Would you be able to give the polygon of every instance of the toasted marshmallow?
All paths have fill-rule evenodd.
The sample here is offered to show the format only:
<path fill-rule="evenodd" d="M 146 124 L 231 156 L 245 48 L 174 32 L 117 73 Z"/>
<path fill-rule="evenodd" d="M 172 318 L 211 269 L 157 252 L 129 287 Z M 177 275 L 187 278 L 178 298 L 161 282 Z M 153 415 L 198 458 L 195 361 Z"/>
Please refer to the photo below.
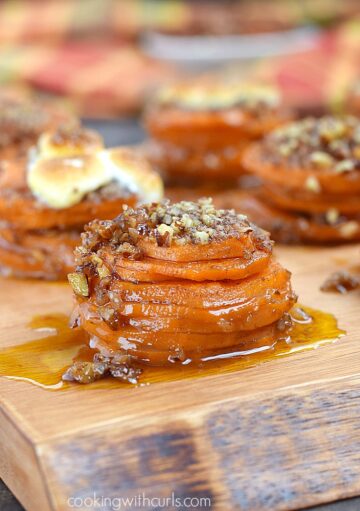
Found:
<path fill-rule="evenodd" d="M 131 148 L 123 147 L 119 147 L 102 151 L 98 153 L 98 157 L 111 174 L 113 180 L 117 182 L 139 198 L 139 202 L 148 202 L 159 201 L 163 196 L 164 189 L 162 181 L 159 175 L 153 170 L 148 162 Z"/>
<path fill-rule="evenodd" d="M 266 105 L 270 107 L 277 107 L 280 103 L 280 95 L 277 89 L 273 87 L 261 84 L 250 83 L 216 82 L 211 83 L 207 82 L 201 83 L 183 83 L 178 85 L 168 86 L 160 90 L 156 99 L 161 104 L 176 105 L 180 107 L 196 110 L 219 109 L 229 108 L 240 105 L 246 108 L 255 108 L 259 105 Z"/>
<path fill-rule="evenodd" d="M 55 131 L 43 133 L 40 137 L 38 143 L 38 151 L 39 155 L 42 159 L 49 158 L 57 158 L 71 156 L 78 156 L 87 154 L 91 154 L 104 148 L 103 138 L 97 132 L 86 129 L 80 126 L 65 126 L 59 128 Z"/>
<path fill-rule="evenodd" d="M 72 206 L 80 202 L 86 194 L 91 192 L 107 184 L 111 181 L 111 176 L 102 165 L 96 155 L 83 155 L 75 157 L 47 159 L 37 159 L 29 169 L 27 179 L 29 187 L 35 196 L 42 202 L 55 209 L 64 209 Z"/>
<path fill-rule="evenodd" d="M 86 195 L 112 182 L 118 183 L 119 187 L 137 196 L 140 202 L 147 202 L 161 199 L 163 194 L 163 186 L 159 175 L 153 171 L 148 163 L 129 148 L 116 148 L 114 149 L 98 151 L 93 154 L 85 154 L 78 156 L 51 159 L 40 156 L 30 165 L 27 178 L 28 185 L 34 195 L 42 202 L 54 209 L 65 209 L 81 202 Z"/>

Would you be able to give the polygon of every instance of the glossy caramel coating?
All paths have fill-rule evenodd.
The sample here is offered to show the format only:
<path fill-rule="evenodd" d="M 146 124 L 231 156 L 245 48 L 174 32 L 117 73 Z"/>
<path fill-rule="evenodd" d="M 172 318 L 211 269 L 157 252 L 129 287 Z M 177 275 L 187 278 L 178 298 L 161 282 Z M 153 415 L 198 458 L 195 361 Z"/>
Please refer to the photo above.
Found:
<path fill-rule="evenodd" d="M 272 244 L 268 234 L 249 222 L 247 218 L 230 210 L 216 209 L 210 200 L 202 199 L 196 202 L 185 201 L 173 204 L 166 202 L 151 204 L 135 209 L 129 208 L 113 221 L 96 221 L 87 226 L 82 237 L 82 245 L 77 248 L 77 270 L 68 276 L 77 300 L 76 321 L 91 337 L 103 356 L 122 354 L 144 364 L 161 365 L 197 358 L 245 343 L 268 342 L 281 331 L 284 317 L 296 300 L 290 284 L 290 274 L 272 259 Z"/>

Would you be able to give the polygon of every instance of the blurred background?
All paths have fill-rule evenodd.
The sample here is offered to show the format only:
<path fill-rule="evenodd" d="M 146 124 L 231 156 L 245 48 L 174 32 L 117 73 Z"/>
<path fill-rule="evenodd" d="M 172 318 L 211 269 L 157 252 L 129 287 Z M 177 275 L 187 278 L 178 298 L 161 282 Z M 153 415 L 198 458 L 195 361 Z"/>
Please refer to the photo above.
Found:
<path fill-rule="evenodd" d="M 227 73 L 245 77 L 258 77 L 274 83 L 282 90 L 286 102 L 302 113 L 320 113 L 325 110 L 339 108 L 345 92 L 360 72 L 360 2 L 356 0 L 246 0 L 230 1 L 192 0 L 3 0 L 0 4 L 0 86 L 11 89 L 11 93 L 30 94 L 34 91 L 62 100 L 85 119 L 123 119 L 125 143 L 135 141 L 139 133 L 127 119 L 132 118 L 140 112 L 148 94 L 157 85 L 190 73 Z"/>
<path fill-rule="evenodd" d="M 0 89 L 11 95 L 31 96 L 35 93 L 55 99 L 85 119 L 87 124 L 101 130 L 107 145 L 135 143 L 143 139 L 139 117 L 148 96 L 156 86 L 188 75 L 215 73 L 234 75 L 242 79 L 262 79 L 279 87 L 286 103 L 300 114 L 318 115 L 327 111 L 341 109 L 346 92 L 360 76 L 360 0 L 191 0 L 0 0 Z M 0 482 L 0 508 L 20 511 Z"/>

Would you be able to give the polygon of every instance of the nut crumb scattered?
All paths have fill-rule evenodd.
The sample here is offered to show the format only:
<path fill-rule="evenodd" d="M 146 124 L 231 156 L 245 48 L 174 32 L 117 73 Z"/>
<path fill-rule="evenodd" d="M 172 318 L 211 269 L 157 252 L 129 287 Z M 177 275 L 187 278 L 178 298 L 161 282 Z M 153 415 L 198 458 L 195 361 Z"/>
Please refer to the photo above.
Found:
<path fill-rule="evenodd" d="M 325 292 L 335 292 L 343 294 L 356 289 L 360 287 L 360 277 L 352 274 L 345 270 L 341 270 L 330 275 L 322 285 L 320 289 Z"/>
<path fill-rule="evenodd" d="M 109 273 L 103 265 L 102 256 L 102 247 L 109 247 L 114 254 L 131 259 L 140 259 L 144 256 L 139 241 L 145 238 L 160 247 L 168 247 L 172 245 L 204 245 L 232 238 L 241 240 L 248 236 L 252 237 L 257 247 L 271 252 L 273 246 L 268 233 L 252 224 L 245 215 L 237 214 L 234 210 L 216 209 L 211 199 L 204 198 L 196 202 L 184 201 L 172 204 L 167 200 L 136 208 L 126 208 L 114 221 L 102 221 L 96 220 L 85 226 L 85 231 L 82 235 L 82 245 L 76 249 L 77 273 L 91 274 L 91 268 L 97 271 L 99 267 L 106 278 Z"/>
<path fill-rule="evenodd" d="M 290 123 L 275 130 L 263 139 L 266 150 L 266 158 L 274 164 L 286 164 L 288 168 L 313 170 L 315 172 L 331 171 L 335 174 L 350 174 L 360 170 L 359 156 L 360 152 L 360 120 L 352 116 L 336 116 L 328 115 L 321 118 L 307 118 Z M 311 181 L 308 188 L 313 189 Z"/>
<path fill-rule="evenodd" d="M 127 383 L 135 384 L 138 382 L 138 378 L 142 372 L 142 369 L 132 366 L 129 356 L 119 354 L 113 357 L 106 357 L 98 353 L 95 353 L 93 361 L 77 361 L 65 372 L 62 378 L 65 381 L 77 382 L 84 384 L 88 384 L 106 377 L 107 376 L 111 376 Z"/>

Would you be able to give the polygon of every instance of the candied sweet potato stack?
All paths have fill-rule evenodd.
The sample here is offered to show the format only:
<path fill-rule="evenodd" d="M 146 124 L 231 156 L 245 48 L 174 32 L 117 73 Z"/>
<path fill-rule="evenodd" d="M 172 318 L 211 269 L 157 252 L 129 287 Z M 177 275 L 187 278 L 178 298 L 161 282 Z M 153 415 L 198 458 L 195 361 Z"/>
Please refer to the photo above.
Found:
<path fill-rule="evenodd" d="M 82 245 L 76 249 L 77 270 L 68 276 L 76 297 L 75 322 L 90 334 L 92 346 L 97 348 L 104 357 L 117 357 L 121 354 L 143 364 L 164 365 L 176 362 L 185 363 L 218 354 L 233 352 L 244 346 L 271 346 L 290 326 L 287 313 L 296 300 L 290 284 L 290 273 L 273 259 L 272 244 L 267 233 L 250 223 L 245 216 L 230 210 L 216 210 L 210 199 L 201 199 L 197 202 L 181 202 L 172 204 L 168 201 L 146 205 L 136 209 L 128 208 L 113 221 L 94 221 L 87 226 L 82 237 Z"/>
<path fill-rule="evenodd" d="M 95 132 L 76 126 L 68 126 L 44 133 L 40 136 L 37 147 L 30 150 L 28 157 L 20 164 L 18 160 L 12 165 L 11 159 L 4 169 L 0 189 L 0 273 L 7 275 L 51 279 L 65 279 L 67 275 L 74 267 L 73 252 L 80 239 L 84 224 L 95 218 L 108 218 L 118 214 L 124 204 L 135 205 L 138 201 L 162 198 L 162 183 L 159 177 L 142 158 L 138 156 L 134 149 L 124 147 L 104 150 L 102 138 Z"/>
<path fill-rule="evenodd" d="M 187 183 L 193 185 L 215 183 L 223 186 L 224 180 L 233 183 L 243 174 L 242 155 L 249 144 L 290 119 L 290 114 L 281 104 L 280 93 L 275 89 L 265 85 L 209 80 L 196 80 L 168 86 L 160 90 L 146 111 L 144 120 L 150 139 L 146 146 L 146 152 L 152 163 L 158 167 L 170 185 L 175 185 Z"/>
<path fill-rule="evenodd" d="M 325 116 L 319 119 L 309 118 L 289 124 L 275 130 L 258 143 L 253 144 L 244 155 L 244 166 L 261 179 L 262 185 L 258 197 L 253 199 L 246 209 L 252 219 L 264 228 L 269 230 L 276 241 L 321 243 L 332 242 L 346 242 L 360 239 L 360 120 L 350 116 L 343 117 Z"/>

